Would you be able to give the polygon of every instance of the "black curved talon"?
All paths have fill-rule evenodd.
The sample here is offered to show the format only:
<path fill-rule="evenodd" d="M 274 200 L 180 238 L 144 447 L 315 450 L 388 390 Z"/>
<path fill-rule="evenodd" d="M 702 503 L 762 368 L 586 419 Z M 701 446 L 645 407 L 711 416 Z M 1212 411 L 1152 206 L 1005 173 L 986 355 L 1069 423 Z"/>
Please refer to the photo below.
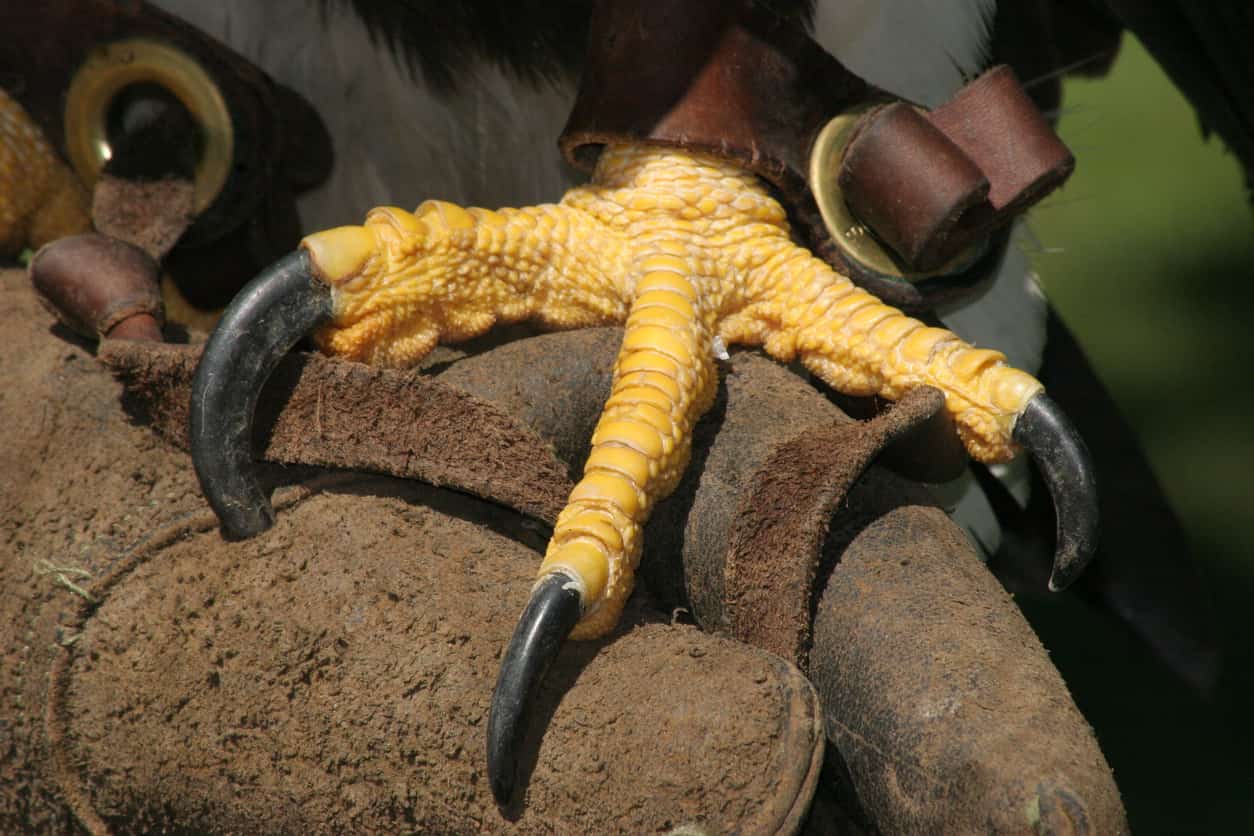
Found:
<path fill-rule="evenodd" d="M 228 306 L 204 350 L 193 380 L 190 414 L 190 438 L 193 463 L 203 492 L 219 519 L 224 537 L 246 539 L 267 530 L 274 522 L 273 510 L 254 472 L 251 444 L 254 413 L 262 386 L 284 356 L 300 338 L 332 316 L 331 288 L 315 277 L 309 255 L 303 248 L 279 260 L 246 285 Z"/>
<path fill-rule="evenodd" d="M 516 778 L 517 751 L 524 728 L 524 715 L 537 688 L 582 613 L 582 599 L 576 583 L 567 574 L 556 572 L 541 579 L 534 588 L 505 653 L 491 701 L 487 730 L 488 741 L 487 750 L 489 784 L 498 805 L 505 807 L 512 797 Z"/>
<path fill-rule="evenodd" d="M 1055 402 L 1043 392 L 1031 399 L 1016 421 L 1012 437 L 1032 455 L 1051 494 L 1056 515 L 1056 550 L 1049 588 L 1054 591 L 1065 589 L 1080 575 L 1093 556 L 1098 541 L 1099 521 L 1098 499 L 1095 469 L 1088 449 L 1075 427 Z"/>

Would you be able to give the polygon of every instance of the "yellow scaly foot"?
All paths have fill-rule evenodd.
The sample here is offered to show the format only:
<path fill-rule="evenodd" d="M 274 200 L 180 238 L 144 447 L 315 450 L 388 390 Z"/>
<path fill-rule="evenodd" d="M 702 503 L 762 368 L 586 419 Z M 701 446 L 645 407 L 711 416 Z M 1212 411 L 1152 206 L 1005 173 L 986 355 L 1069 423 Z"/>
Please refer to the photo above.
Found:
<path fill-rule="evenodd" d="M 58 238 L 85 232 L 91 228 L 88 194 L 70 170 L 57 156 L 29 115 L 19 103 L 0 88 L 0 256 L 13 256 L 25 248 L 36 249 Z"/>
<path fill-rule="evenodd" d="M 527 702 L 567 634 L 589 639 L 612 630 L 631 591 L 645 523 L 655 503 L 674 489 L 687 463 L 694 424 L 713 401 L 716 384 L 715 343 L 760 345 L 780 360 L 798 359 L 842 393 L 898 398 L 913 386 L 930 385 L 942 390 L 958 431 L 973 457 L 990 463 L 1010 459 L 1020 442 L 1033 453 L 1056 502 L 1059 538 L 1051 587 L 1066 586 L 1089 560 L 1096 538 L 1096 491 L 1086 450 L 1070 424 L 1031 376 L 1007 366 L 1001 353 L 972 347 L 944 329 L 929 327 L 882 303 L 791 241 L 785 210 L 755 177 L 718 158 L 666 148 L 626 145 L 606 147 L 590 184 L 569 191 L 559 204 L 492 211 L 429 201 L 412 214 L 392 207 L 373 210 L 364 224 L 309 235 L 299 251 L 271 267 L 233 301 L 206 347 L 193 387 L 190 429 L 193 457 L 202 486 L 229 536 L 247 537 L 269 528 L 274 511 L 249 467 L 251 420 L 260 386 L 285 352 L 311 328 L 324 351 L 357 360 L 394 365 L 415 364 L 439 342 L 471 338 L 498 323 L 529 319 L 557 329 L 625 323 L 609 400 L 597 425 L 583 476 L 559 516 L 529 603 L 503 659 L 488 721 L 488 772 L 494 795 L 504 805 L 512 795 L 517 749 Z"/>

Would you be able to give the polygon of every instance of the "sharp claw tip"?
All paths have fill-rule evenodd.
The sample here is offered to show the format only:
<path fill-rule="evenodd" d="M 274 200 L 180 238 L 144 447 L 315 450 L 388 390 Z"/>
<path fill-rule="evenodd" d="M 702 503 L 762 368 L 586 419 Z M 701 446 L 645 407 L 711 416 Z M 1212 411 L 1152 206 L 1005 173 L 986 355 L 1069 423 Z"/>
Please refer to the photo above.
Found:
<path fill-rule="evenodd" d="M 582 612 L 582 596 L 566 573 L 552 573 L 537 583 L 506 650 L 489 710 L 487 733 L 488 752 L 487 765 L 490 788 L 498 805 L 504 807 L 509 804 L 515 788 L 519 747 L 527 708 L 535 691 Z"/>
<path fill-rule="evenodd" d="M 1031 400 L 1021 414 L 1015 428 L 1015 437 L 1032 455 L 1048 488 L 1055 508 L 1057 549 L 1048 586 L 1051 591 L 1065 590 L 1081 574 L 1094 555 L 1098 536 L 1099 514 L 1095 469 L 1089 452 L 1075 426 L 1052 399 L 1041 392 Z"/>
<path fill-rule="evenodd" d="M 1089 561 L 1088 557 L 1082 557 L 1064 562 L 1060 561 L 1056 562 L 1048 582 L 1048 587 L 1051 592 L 1061 592 L 1070 587 L 1084 571 Z"/>
<path fill-rule="evenodd" d="M 489 766 L 489 782 L 492 794 L 498 806 L 503 808 L 509 805 L 513 795 L 514 779 L 513 775 L 500 770 L 494 770 Z"/>

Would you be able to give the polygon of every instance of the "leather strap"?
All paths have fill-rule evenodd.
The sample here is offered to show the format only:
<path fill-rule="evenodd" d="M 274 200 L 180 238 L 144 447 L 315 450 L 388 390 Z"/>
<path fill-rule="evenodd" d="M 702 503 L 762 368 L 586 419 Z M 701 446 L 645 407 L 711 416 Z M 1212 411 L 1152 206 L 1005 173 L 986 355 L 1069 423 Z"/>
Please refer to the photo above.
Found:
<path fill-rule="evenodd" d="M 912 270 L 933 271 L 994 230 L 1008 224 L 1016 216 L 1062 183 L 1074 169 L 1074 158 L 1021 87 L 1010 68 L 1000 65 L 963 88 L 947 103 L 927 114 L 901 102 L 869 114 L 846 150 L 839 180 L 847 204 Z"/>
<path fill-rule="evenodd" d="M 559 144 L 570 163 L 590 171 L 605 143 L 630 141 L 685 148 L 731 159 L 775 185 L 790 211 L 796 232 L 817 254 L 891 304 L 916 312 L 973 291 L 998 263 L 997 251 L 977 260 L 959 277 L 908 282 L 866 266 L 826 226 L 810 188 L 842 188 L 849 208 L 892 253 L 904 273 L 929 273 L 1000 227 L 1063 180 L 1074 165 L 1071 157 L 1005 67 L 987 73 L 933 113 L 925 114 L 857 77 L 816 44 L 799 23 L 746 2 L 634 0 L 598 3 L 591 20 L 589 52 L 578 97 Z M 810 153 L 816 135 L 833 116 L 867 108 L 839 167 L 825 183 L 809 184 Z"/>
<path fill-rule="evenodd" d="M 887 96 L 854 75 L 810 39 L 798 23 L 744 3 L 715 0 L 676 3 L 666 0 L 598 3 L 590 24 L 590 45 L 578 98 L 559 143 L 569 162 L 590 171 L 603 144 L 627 139 L 696 150 L 732 159 L 779 187 L 791 201 L 807 192 L 805 173 L 810 142 L 829 117 L 864 102 Z"/>

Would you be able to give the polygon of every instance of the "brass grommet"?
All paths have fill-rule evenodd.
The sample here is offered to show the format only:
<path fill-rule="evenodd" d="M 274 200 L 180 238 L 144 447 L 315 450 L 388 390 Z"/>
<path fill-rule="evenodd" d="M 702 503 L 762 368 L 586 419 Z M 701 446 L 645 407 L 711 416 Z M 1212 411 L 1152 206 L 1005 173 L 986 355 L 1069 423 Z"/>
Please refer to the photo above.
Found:
<path fill-rule="evenodd" d="M 872 231 L 855 217 L 846 204 L 839 182 L 839 175 L 844 153 L 861 118 L 878 105 L 870 105 L 837 115 L 821 129 L 812 146 L 809 163 L 808 182 L 828 232 L 841 251 L 852 261 L 871 274 L 884 279 L 914 283 L 938 276 L 958 273 L 970 266 L 984 250 L 983 242 L 972 245 L 934 271 L 923 273 L 905 270 Z"/>
<path fill-rule="evenodd" d="M 72 80 L 66 97 L 65 118 L 65 144 L 70 160 L 79 176 L 90 189 L 112 154 L 107 131 L 108 110 L 118 93 L 135 84 L 154 83 L 166 89 L 182 103 L 197 122 L 203 134 L 203 151 L 195 173 L 195 207 L 198 214 L 208 208 L 220 193 L 230 174 L 234 152 L 234 131 L 230 113 L 218 87 L 199 62 L 184 52 L 168 44 L 146 39 L 129 39 L 101 45 L 91 52 Z"/>

